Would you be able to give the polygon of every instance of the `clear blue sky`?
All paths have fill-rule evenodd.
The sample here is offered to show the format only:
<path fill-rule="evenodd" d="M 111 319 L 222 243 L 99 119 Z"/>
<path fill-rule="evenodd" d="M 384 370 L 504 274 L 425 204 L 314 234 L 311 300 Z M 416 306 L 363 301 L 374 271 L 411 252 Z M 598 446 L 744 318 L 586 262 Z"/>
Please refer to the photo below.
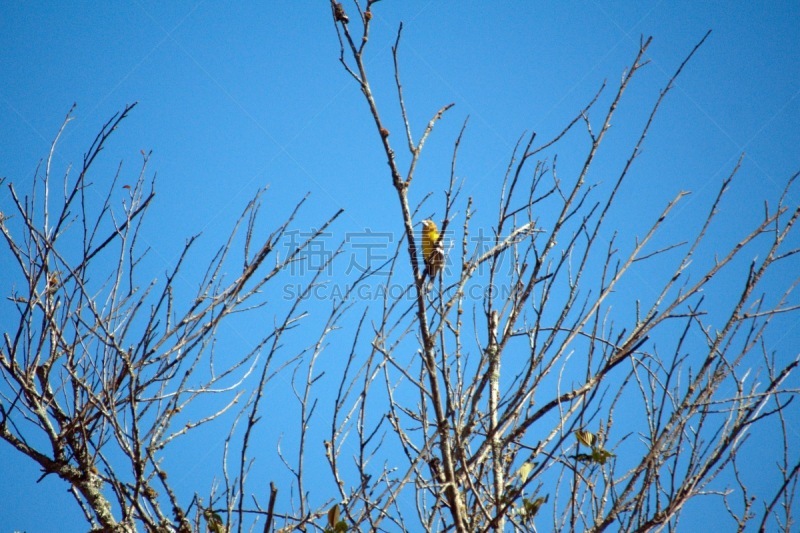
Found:
<path fill-rule="evenodd" d="M 149 170 L 157 172 L 157 196 L 145 242 L 153 248 L 154 273 L 173 264 L 186 237 L 202 231 L 208 247 L 217 246 L 255 189 L 269 184 L 266 215 L 275 221 L 308 191 L 313 193 L 301 222 L 310 225 L 341 208 L 347 210 L 336 231 L 399 231 L 396 203 L 379 145 L 358 88 L 338 64 L 338 46 L 327 2 L 240 3 L 135 1 L 131 2 L 14 2 L 0 6 L 0 125 L 0 171 L 21 193 L 29 190 L 37 162 L 44 156 L 73 101 L 79 105 L 56 154 L 58 168 L 80 163 L 82 154 L 104 122 L 127 103 L 140 103 L 113 139 L 93 180 L 101 185 L 122 159 L 128 180 L 136 179 L 141 150 L 154 151 Z M 613 90 L 637 51 L 640 35 L 654 35 L 649 65 L 635 83 L 612 127 L 611 147 L 621 146 L 643 126 L 646 108 L 683 58 L 709 28 L 712 34 L 677 83 L 644 146 L 634 180 L 643 186 L 628 195 L 630 223 L 661 206 L 681 189 L 696 192 L 677 215 L 690 219 L 733 167 L 742 152 L 747 156 L 726 208 L 741 215 L 731 223 L 731 240 L 761 213 L 763 198 L 773 202 L 800 163 L 800 2 L 726 2 L 662 1 L 481 3 L 387 1 L 377 4 L 367 61 L 373 85 L 400 151 L 401 124 L 397 119 L 390 50 L 400 20 L 405 24 L 400 56 L 405 92 L 416 136 L 437 109 L 450 102 L 457 104 L 430 139 L 417 179 L 430 183 L 417 194 L 446 188 L 453 139 L 466 116 L 471 116 L 459 166 L 468 194 L 489 200 L 484 210 L 495 210 L 494 195 L 517 138 L 525 131 L 537 131 L 544 138 L 556 133 L 591 97 L 605 78 Z M 84 531 L 84 525 L 64 526 L 78 516 L 61 483 L 49 478 L 35 486 L 38 470 L 0 443 L 0 531 Z M 793 356 L 800 336 L 796 322 L 773 347 Z M 43 512 L 40 503 L 47 495 L 59 504 Z M 441 215 L 441 197 L 424 213 Z M 8 204 L 9 192 L 0 190 L 0 207 Z M 617 169 L 623 160 L 608 156 Z"/>

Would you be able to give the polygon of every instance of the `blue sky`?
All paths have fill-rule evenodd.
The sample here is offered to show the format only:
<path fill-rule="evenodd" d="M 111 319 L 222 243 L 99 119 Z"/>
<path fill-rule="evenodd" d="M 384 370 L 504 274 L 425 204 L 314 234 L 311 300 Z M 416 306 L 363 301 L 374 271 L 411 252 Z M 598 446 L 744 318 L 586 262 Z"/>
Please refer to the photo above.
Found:
<path fill-rule="evenodd" d="M 37 162 L 44 156 L 73 101 L 78 105 L 54 159 L 61 170 L 79 160 L 101 125 L 128 102 L 140 103 L 109 144 L 93 181 L 101 185 L 124 159 L 123 174 L 135 180 L 142 150 L 154 152 L 148 169 L 157 173 L 156 196 L 146 240 L 155 274 L 172 266 L 186 237 L 201 231 L 209 251 L 219 245 L 246 202 L 258 188 L 268 185 L 265 216 L 276 223 L 309 190 L 312 194 L 299 222 L 311 226 L 344 207 L 336 232 L 399 231 L 395 196 L 376 135 L 358 89 L 338 62 L 339 49 L 326 2 L 244 3 L 138 2 L 6 3 L 0 9 L 0 67 L 5 80 L 0 89 L 0 172 L 20 191 L 28 191 Z M 400 55 L 405 94 L 416 138 L 433 113 L 446 103 L 456 103 L 429 141 L 417 177 L 416 201 L 430 190 L 439 195 L 426 205 L 425 215 L 442 216 L 441 191 L 446 187 L 453 141 L 466 116 L 470 117 L 458 167 L 467 194 L 486 201 L 483 210 L 490 212 L 514 143 L 524 132 L 537 131 L 544 139 L 558 132 L 608 79 L 607 98 L 635 55 L 641 34 L 655 37 L 647 56 L 651 62 L 632 86 L 612 127 L 608 153 L 599 168 L 619 169 L 624 148 L 643 126 L 648 107 L 683 58 L 709 29 L 714 31 L 676 84 L 646 142 L 636 168 L 635 187 L 624 191 L 620 226 L 641 220 L 683 189 L 695 193 L 679 208 L 675 228 L 696 218 L 744 151 L 744 164 L 725 209 L 734 215 L 718 242 L 733 240 L 760 216 L 764 198 L 774 203 L 790 175 L 800 169 L 800 2 L 513 2 L 508 4 L 388 1 L 377 4 L 367 59 L 374 91 L 404 161 L 390 54 L 399 20 L 405 23 Z M 0 497 L 18 504 L 0 506 L 0 530 L 48 531 L 60 520 L 63 532 L 64 521 L 77 516 L 62 486 L 50 479 L 36 486 L 37 470 L 0 444 L 0 477 Z M 793 356 L 800 336 L 795 321 L 773 348 Z M 47 493 L 65 504 L 44 514 L 38 504 Z M 0 205 L 7 206 L 9 192 L 0 190 Z M 564 173 L 571 167 L 565 154 Z M 790 201 L 800 202 L 796 189 Z"/>

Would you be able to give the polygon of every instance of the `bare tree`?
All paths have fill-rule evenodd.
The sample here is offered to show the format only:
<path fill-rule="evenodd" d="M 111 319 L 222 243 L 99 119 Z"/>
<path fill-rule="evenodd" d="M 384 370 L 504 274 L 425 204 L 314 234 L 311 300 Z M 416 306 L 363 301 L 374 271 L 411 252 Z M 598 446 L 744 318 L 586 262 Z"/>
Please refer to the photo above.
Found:
<path fill-rule="evenodd" d="M 8 184 L 14 210 L 3 212 L 0 223 L 5 242 L 4 263 L 10 267 L 3 277 L 17 284 L 8 298 L 18 317 L 15 325 L 4 330 L 0 358 L 4 382 L 0 412 L 0 434 L 7 443 L 39 464 L 44 476 L 54 474 L 66 481 L 92 528 L 105 531 L 162 530 L 198 531 L 201 513 L 213 522 L 214 510 L 196 505 L 194 522 L 186 512 L 197 499 L 175 494 L 160 463 L 179 438 L 202 425 L 211 423 L 235 406 L 247 392 L 242 383 L 257 370 L 260 374 L 259 389 L 274 376 L 273 358 L 283 332 L 301 319 L 297 305 L 262 338 L 252 351 L 237 358 L 215 358 L 215 336 L 220 325 L 234 313 L 264 307 L 260 292 L 288 265 L 292 264 L 339 214 L 335 214 L 284 257 L 276 257 L 277 245 L 287 232 L 303 202 L 262 241 L 255 235 L 263 190 L 248 203 L 229 238 L 209 262 L 195 294 L 176 299 L 185 292 L 174 283 L 197 238 L 188 239 L 175 265 L 161 280 L 142 285 L 138 269 L 146 252 L 138 249 L 143 219 L 155 195 L 146 177 L 149 154 L 143 153 L 141 170 L 133 185 L 121 185 L 122 165 L 98 204 L 88 175 L 109 137 L 136 105 L 128 106 L 105 124 L 87 152 L 76 177 L 68 170 L 59 181 L 52 164 L 58 136 L 43 167 L 37 171 L 30 196 L 20 197 L 12 184 Z M 205 397 L 226 396 L 222 405 L 186 419 L 179 414 Z M 113 206 L 121 190 L 126 194 L 120 214 Z M 227 486 L 227 492 L 235 496 L 235 486 Z M 72 118 L 68 115 L 61 132 Z M 233 497 L 225 501 L 231 509 Z"/>
<path fill-rule="evenodd" d="M 209 261 L 196 293 L 186 296 L 174 283 L 197 238 L 189 238 L 176 265 L 159 280 L 142 285 L 139 235 L 155 193 L 147 177 L 148 154 L 118 213 L 111 198 L 120 191 L 121 167 L 99 204 L 88 197 L 90 170 L 104 144 L 133 106 L 108 121 L 92 144 L 76 177 L 56 178 L 51 161 L 58 136 L 27 197 L 10 187 L 12 204 L 0 218 L 15 287 L 7 299 L 18 320 L 4 328 L 0 357 L 0 434 L 7 443 L 68 484 L 92 529 L 108 531 L 276 530 L 477 531 L 530 530 L 649 531 L 675 528 L 689 501 L 711 494 L 705 504 L 726 511 L 735 527 L 791 530 L 800 461 L 790 446 L 791 380 L 799 359 L 769 349 L 777 316 L 795 315 L 796 251 L 791 245 L 800 208 L 786 205 L 797 175 L 791 176 L 777 205 L 764 207 L 762 221 L 722 251 L 709 239 L 738 164 L 709 200 L 703 225 L 677 241 L 662 233 L 686 193 L 679 194 L 637 232 L 616 230 L 611 220 L 657 112 L 679 75 L 708 36 L 702 38 L 653 101 L 642 130 L 609 186 L 592 181 L 597 157 L 631 80 L 641 74 L 650 40 L 644 38 L 616 88 L 602 87 L 560 132 L 541 142 L 535 133 L 519 138 L 495 200 L 464 198 L 457 174 L 458 154 L 467 123 L 454 141 L 449 187 L 439 198 L 415 175 L 427 138 L 454 105 L 443 105 L 415 137 L 400 75 L 401 24 L 392 50 L 399 117 L 387 120 L 373 91 L 366 62 L 374 0 L 347 5 L 330 2 L 343 67 L 361 90 L 388 163 L 387 185 L 394 187 L 403 239 L 388 262 L 358 276 L 319 319 L 321 328 L 309 328 L 302 302 L 321 282 L 320 271 L 306 280 L 303 292 L 248 353 L 221 361 L 214 346 L 219 327 L 237 312 L 269 312 L 261 293 L 288 267 L 299 263 L 340 213 L 335 213 L 283 258 L 275 250 L 295 222 L 303 202 L 262 241 L 255 239 L 261 192 L 247 205 L 230 237 Z M 218 485 L 194 494 L 178 493 L 162 462 L 196 427 L 224 422 L 228 433 Z M 265 452 L 258 423 L 270 414 L 267 386 L 280 372 L 291 377 L 282 396 L 298 406 L 297 446 Z M 746 442 L 757 426 L 781 435 L 777 468 L 782 482 L 758 494 L 746 481 Z M 431 277 L 417 228 L 423 212 L 432 212 L 449 269 Z M 585 143 L 577 173 L 559 173 L 558 154 L 563 139 L 581 130 Z M 385 274 L 378 285 L 402 289 L 359 311 L 355 287 L 374 282 L 377 269 Z M 277 358 L 288 331 L 301 327 L 310 341 L 292 356 Z M 283 467 L 288 476 L 267 481 L 249 477 L 254 459 Z M 654 296 L 632 295 L 632 275 L 646 273 Z M 476 210 L 497 209 L 486 239 L 475 219 Z M 335 349 L 339 364 L 321 371 L 323 352 Z M 334 263 L 344 249 L 336 247 L 324 266 Z M 401 123 L 400 144 L 389 128 Z"/>
<path fill-rule="evenodd" d="M 544 530 L 645 531 L 675 527 L 686 502 L 706 492 L 721 472 L 733 472 L 737 483 L 716 500 L 740 530 L 752 523 L 763 529 L 768 521 L 789 531 L 799 464 L 789 448 L 784 413 L 796 390 L 786 385 L 799 360 L 768 352 L 769 325 L 776 315 L 799 310 L 791 301 L 797 267 L 789 239 L 800 210 L 785 204 L 797 175 L 791 176 L 777 206 L 765 209 L 762 221 L 728 250 L 720 250 L 707 268 L 692 267 L 711 245 L 707 236 L 738 166 L 724 179 L 701 228 L 685 241 L 654 245 L 660 230 L 687 193 L 680 193 L 645 227 L 643 236 L 617 234 L 608 221 L 620 188 L 630 175 L 655 116 L 675 81 L 708 34 L 691 51 L 653 103 L 643 129 L 612 185 L 603 189 L 588 179 L 614 116 L 632 79 L 640 74 L 651 39 L 644 39 L 605 109 L 596 109 L 605 85 L 559 134 L 540 142 L 535 133 L 519 141 L 502 182 L 496 217 L 487 246 L 474 246 L 472 218 L 476 199 L 461 200 L 456 170 L 461 134 L 454 144 L 450 181 L 439 214 L 443 231 L 453 226 L 450 259 L 453 270 L 428 291 L 416 224 L 422 205 L 411 205 L 411 190 L 423 187 L 414 176 L 427 139 L 452 104 L 439 108 L 415 140 L 398 68 L 402 24 L 393 49 L 396 91 L 403 131 L 397 144 L 375 95 L 364 58 L 369 46 L 373 0 L 348 15 L 344 5 L 331 1 L 343 67 L 360 88 L 382 143 L 402 220 L 407 250 L 395 258 L 410 263 L 415 314 L 410 319 L 392 304 L 385 307 L 365 363 L 354 354 L 355 377 L 344 376 L 341 389 L 351 396 L 353 408 L 341 408 L 332 427 L 330 465 L 335 479 L 343 479 L 340 449 L 355 437 L 363 456 L 358 463 L 359 478 L 368 480 L 375 463 L 390 463 L 382 448 L 396 448 L 405 462 L 381 473 L 371 487 L 340 482 L 340 494 L 348 521 L 357 528 L 480 531 L 534 528 L 534 517 L 547 524 Z M 756 424 L 771 425 L 784 439 L 779 467 L 784 482 L 770 494 L 755 495 L 738 474 L 746 459 L 740 450 Z M 674 265 L 650 300 L 616 294 L 633 272 L 644 272 L 655 262 Z M 556 148 L 567 133 L 583 126 L 586 148 L 578 175 L 560 176 Z M 704 294 L 723 290 L 718 279 L 732 270 L 738 279 L 724 304 L 706 305 Z M 371 425 L 364 424 L 365 412 L 385 403 L 387 415 Z M 783 294 L 765 293 L 768 276 L 783 276 Z M 379 392 L 370 380 L 359 386 L 361 376 L 383 376 L 385 387 Z M 400 503 L 408 491 L 415 493 L 416 513 Z M 739 268 L 747 253 L 759 255 L 743 269 Z M 491 288 L 476 302 L 474 287 Z M 758 381 L 750 374 L 760 368 Z"/>

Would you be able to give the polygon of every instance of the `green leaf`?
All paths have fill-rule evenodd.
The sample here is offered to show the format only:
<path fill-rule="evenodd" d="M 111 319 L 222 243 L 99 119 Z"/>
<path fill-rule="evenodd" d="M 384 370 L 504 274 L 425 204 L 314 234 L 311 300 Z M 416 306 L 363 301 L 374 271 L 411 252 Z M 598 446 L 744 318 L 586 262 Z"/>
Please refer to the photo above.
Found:
<path fill-rule="evenodd" d="M 204 518 L 206 519 L 208 530 L 212 533 L 227 533 L 227 529 L 220 515 L 212 510 L 213 509 L 208 508 L 203 511 Z"/>
<path fill-rule="evenodd" d="M 579 429 L 574 431 L 574 433 L 579 443 L 584 445 L 588 447 L 592 447 L 596 441 L 596 436 L 590 432 L 586 430 Z"/>
<path fill-rule="evenodd" d="M 523 498 L 521 507 L 519 510 L 519 514 L 527 520 L 532 520 L 539 511 L 542 505 L 547 502 L 549 498 L 549 494 L 542 497 L 539 497 L 531 501 L 526 498 Z"/>
<path fill-rule="evenodd" d="M 517 473 L 520 477 L 522 483 L 525 483 L 530 473 L 536 465 L 530 462 L 524 462 L 517 471 Z"/>
<path fill-rule="evenodd" d="M 335 530 L 339 522 L 340 517 L 340 513 L 338 504 L 336 504 L 330 508 L 328 512 L 328 527 Z"/>
<path fill-rule="evenodd" d="M 602 448 L 599 447 L 592 450 L 592 459 L 599 464 L 604 465 L 609 458 L 616 455 Z"/>
<path fill-rule="evenodd" d="M 592 454 L 586 454 L 584 453 L 575 455 L 575 459 L 581 462 L 588 463 L 596 463 L 602 465 L 606 463 L 609 458 L 617 456 L 616 455 L 600 447 L 592 448 Z"/>

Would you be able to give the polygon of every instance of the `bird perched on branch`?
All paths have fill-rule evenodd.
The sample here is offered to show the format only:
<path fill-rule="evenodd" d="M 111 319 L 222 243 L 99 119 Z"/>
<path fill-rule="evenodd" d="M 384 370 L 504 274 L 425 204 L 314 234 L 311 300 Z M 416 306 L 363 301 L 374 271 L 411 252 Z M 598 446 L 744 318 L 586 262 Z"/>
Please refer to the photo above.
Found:
<path fill-rule="evenodd" d="M 438 276 L 443 267 L 445 258 L 444 254 L 443 241 L 436 224 L 433 220 L 427 219 L 422 222 L 422 252 L 427 274 L 432 282 Z"/>

